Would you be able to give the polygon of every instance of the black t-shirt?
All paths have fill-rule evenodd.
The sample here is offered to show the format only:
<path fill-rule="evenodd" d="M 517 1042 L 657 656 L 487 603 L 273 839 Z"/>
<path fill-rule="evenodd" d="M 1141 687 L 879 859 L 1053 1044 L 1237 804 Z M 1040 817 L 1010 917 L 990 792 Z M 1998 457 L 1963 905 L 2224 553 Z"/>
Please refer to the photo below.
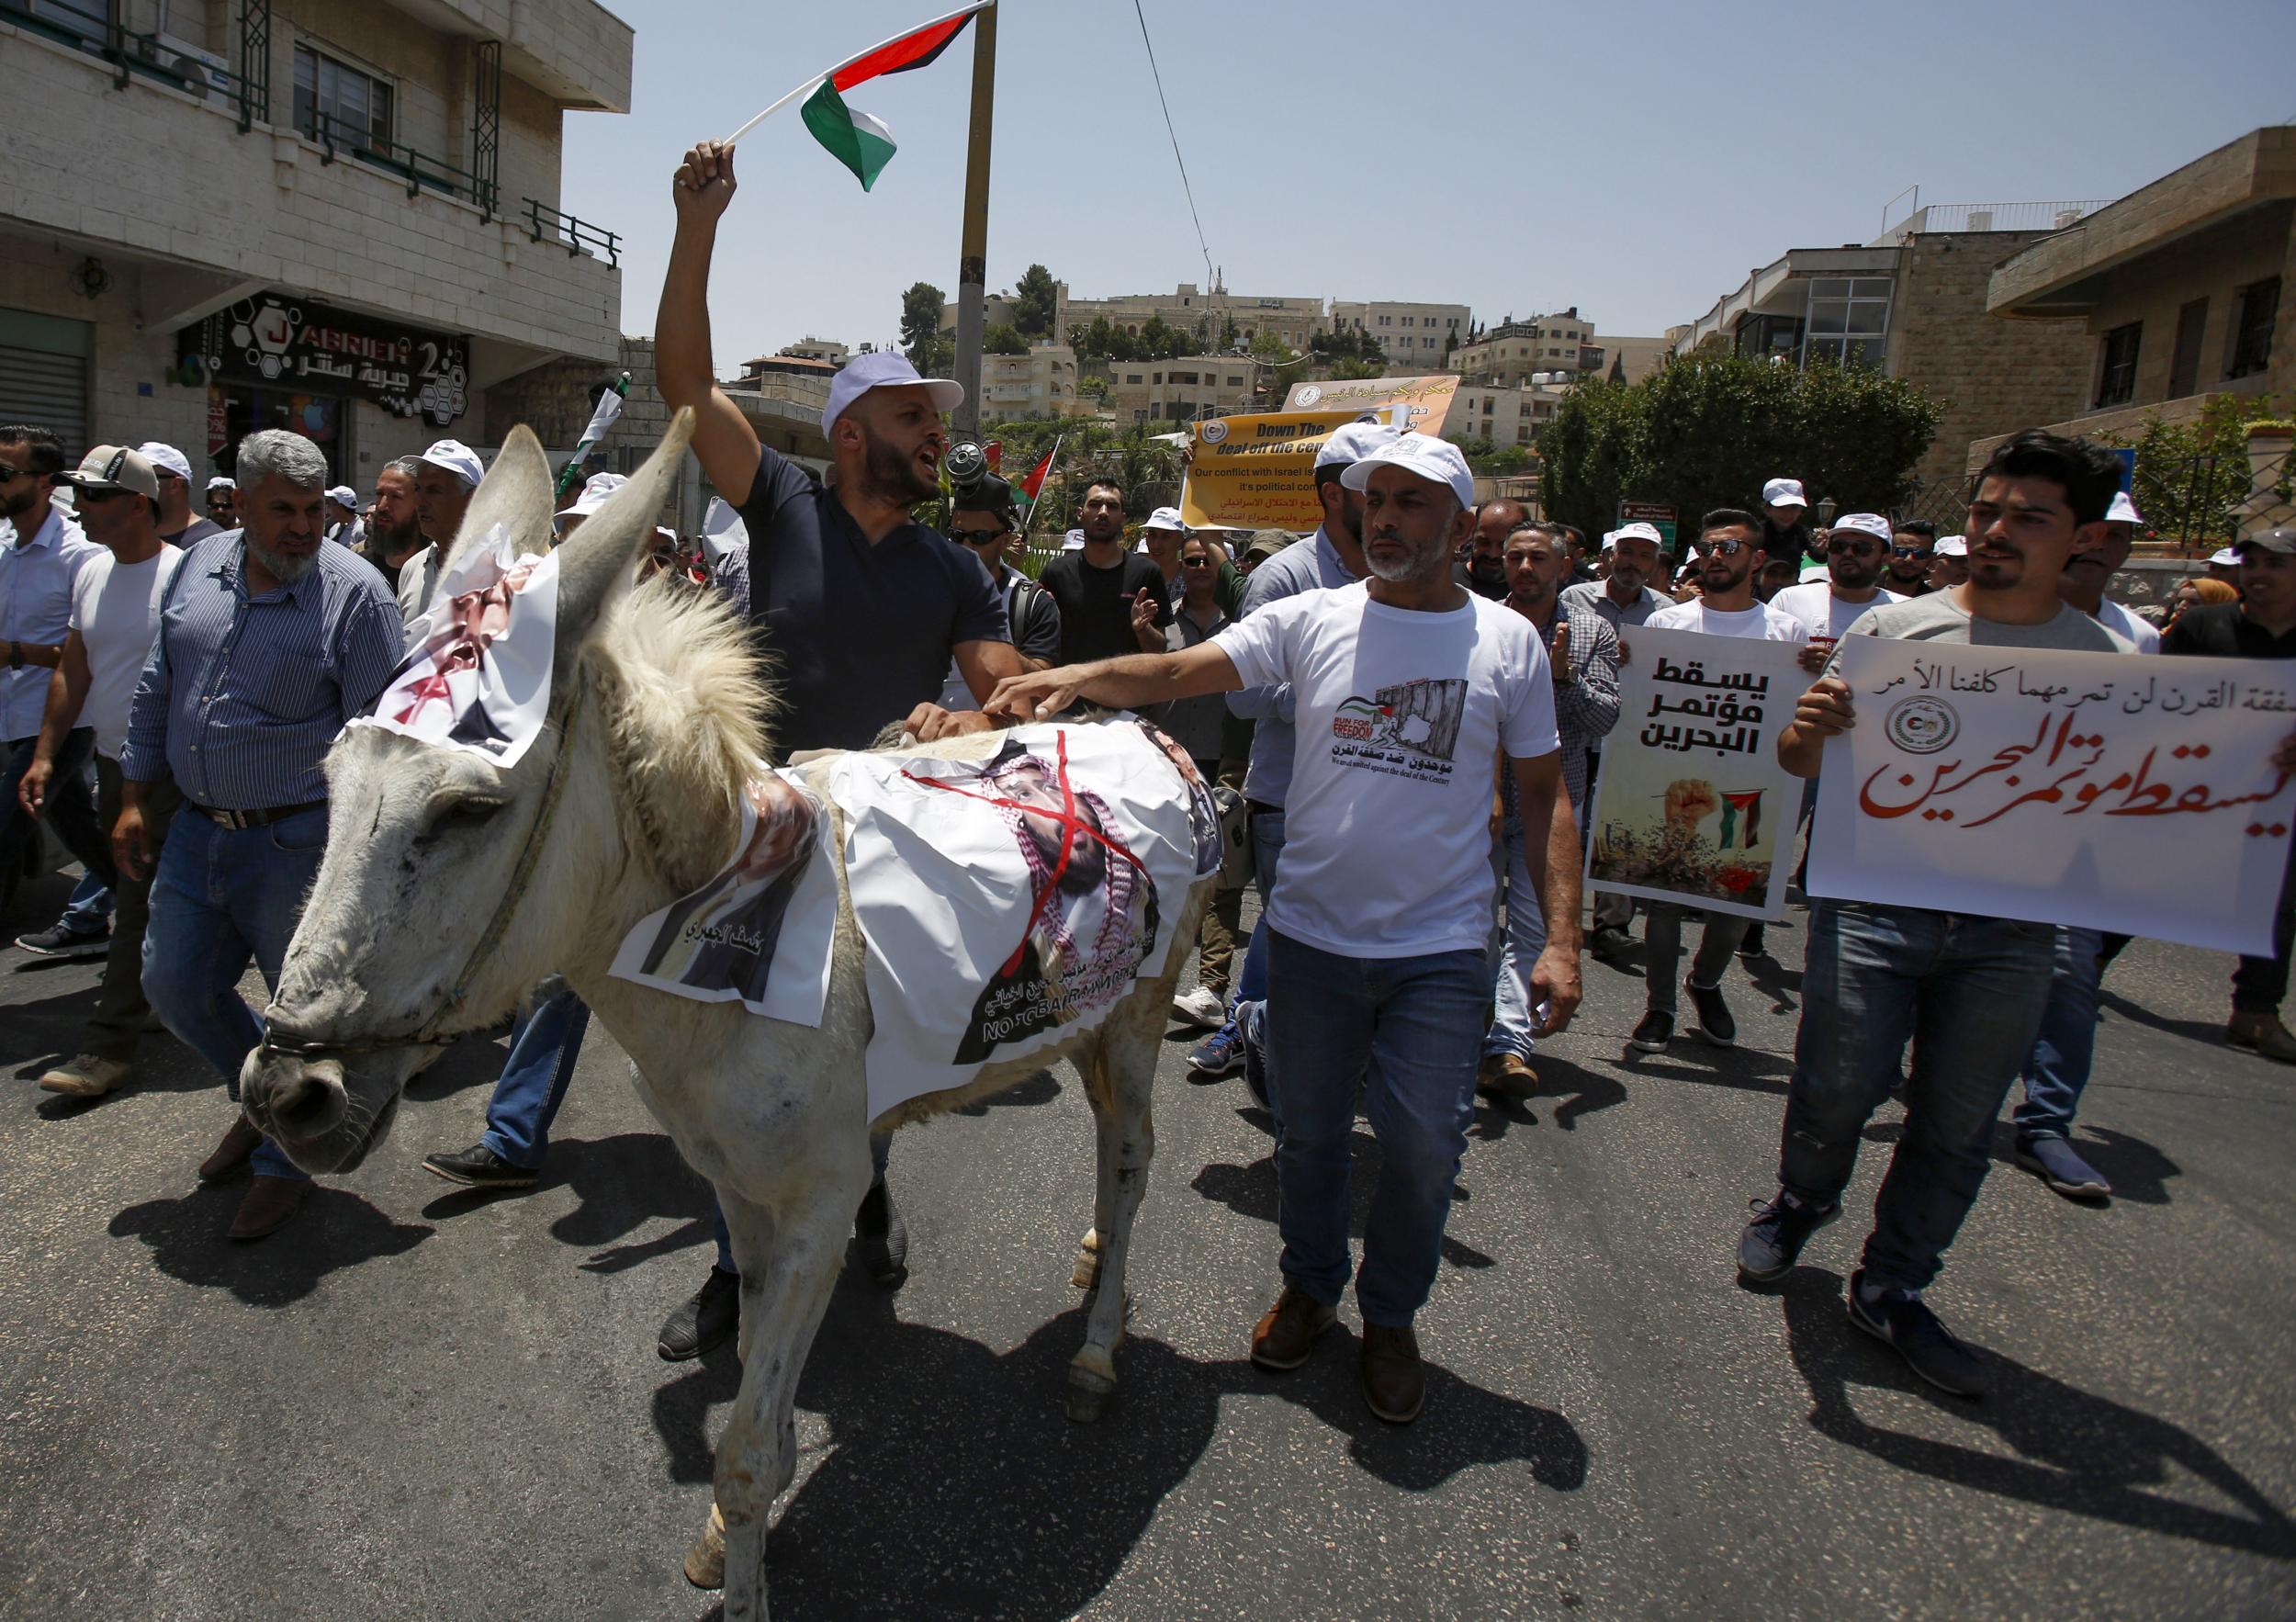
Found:
<path fill-rule="evenodd" d="M 749 537 L 749 603 L 775 670 L 783 707 L 771 730 L 776 751 L 866 748 L 887 724 L 903 719 L 917 704 L 938 700 L 956 644 L 1010 639 L 1002 594 L 974 556 L 928 526 L 905 522 L 872 546 L 832 490 L 816 482 L 806 471 L 767 446 L 748 496 L 737 508 Z"/>
<path fill-rule="evenodd" d="M 1061 662 L 1075 664 L 1145 651 L 1131 627 L 1132 602 L 1142 589 L 1149 590 L 1158 605 L 1156 624 L 1161 629 L 1173 623 L 1163 570 L 1144 553 L 1126 553 L 1118 567 L 1101 569 L 1086 563 L 1082 551 L 1064 552 L 1046 564 L 1039 581 L 1052 595 L 1061 612 Z"/>
<path fill-rule="evenodd" d="M 2296 659 L 2296 630 L 2279 636 L 2248 619 L 2238 603 L 2189 607 L 2163 634 L 2160 648 L 2161 654 L 2268 659 Z"/>

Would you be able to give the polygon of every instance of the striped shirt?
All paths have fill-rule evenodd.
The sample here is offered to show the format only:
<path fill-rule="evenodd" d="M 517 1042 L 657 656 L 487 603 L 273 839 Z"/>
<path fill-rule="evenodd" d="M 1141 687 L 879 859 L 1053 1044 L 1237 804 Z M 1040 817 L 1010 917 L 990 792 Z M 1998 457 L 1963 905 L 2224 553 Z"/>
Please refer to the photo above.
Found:
<path fill-rule="evenodd" d="M 202 806 L 252 811 L 324 799 L 321 760 L 347 720 L 371 712 L 400 655 L 399 613 L 378 573 L 346 549 L 322 545 L 303 579 L 251 599 L 243 588 L 241 531 L 216 535 L 186 550 L 162 606 L 160 632 L 134 699 L 121 772 L 128 781 L 149 783 L 169 771 L 186 797 Z"/>

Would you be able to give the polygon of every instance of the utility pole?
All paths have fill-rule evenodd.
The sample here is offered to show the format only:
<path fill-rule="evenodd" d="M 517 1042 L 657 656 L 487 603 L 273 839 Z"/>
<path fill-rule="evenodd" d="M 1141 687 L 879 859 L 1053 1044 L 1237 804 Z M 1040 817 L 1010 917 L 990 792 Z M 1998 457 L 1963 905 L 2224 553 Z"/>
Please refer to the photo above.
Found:
<path fill-rule="evenodd" d="M 961 434 L 976 435 L 980 418 L 986 238 L 997 7 L 991 4 L 975 16 L 974 68 L 966 176 L 962 215 L 954 377 L 964 387 L 964 400 L 954 414 L 954 428 Z"/>

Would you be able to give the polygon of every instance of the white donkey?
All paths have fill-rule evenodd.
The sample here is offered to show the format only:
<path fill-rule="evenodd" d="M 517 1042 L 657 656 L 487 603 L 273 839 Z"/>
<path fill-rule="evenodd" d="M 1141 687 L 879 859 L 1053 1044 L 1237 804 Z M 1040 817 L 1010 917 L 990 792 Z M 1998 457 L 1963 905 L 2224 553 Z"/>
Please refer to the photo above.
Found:
<path fill-rule="evenodd" d="M 872 1030 L 861 940 L 840 869 L 832 971 L 822 1023 L 814 1030 L 750 1014 L 737 1002 L 701 1004 L 608 975 L 615 948 L 639 920 L 706 883 L 734 846 L 744 778 L 766 750 L 773 697 L 745 626 L 715 594 L 667 580 L 633 588 L 636 568 L 688 442 L 692 413 L 682 411 L 648 463 L 560 548 L 557 649 L 547 728 L 512 770 L 373 727 L 346 729 L 326 761 L 332 799 L 328 847 L 242 1084 L 246 1114 L 310 1172 L 351 1169 L 388 1131 L 404 1083 L 452 1037 L 497 1023 L 547 974 L 560 972 L 633 1059 L 638 1093 L 691 1163 L 715 1184 L 740 1271 L 741 1390 L 716 1453 L 715 1503 L 723 1516 L 727 1616 L 763 1618 L 766 1516 L 794 1470 L 793 1393 L 841 1264 L 854 1213 L 871 1181 L 863 1060 Z M 1113 1354 L 1124 1334 L 1127 1243 L 1153 1152 L 1150 1087 L 1175 978 L 1196 931 L 1208 886 L 1199 883 L 1179 909 L 1167 954 L 1091 1034 L 982 1071 L 970 1087 L 913 1099 L 876 1125 L 906 1124 L 1002 1091 L 1059 1055 L 1075 1062 L 1097 1124 L 1098 1174 L 1094 1217 L 1073 1277 L 1092 1297 L 1084 1345 L 1070 1365 L 1066 1409 L 1072 1420 L 1096 1419 L 1115 1388 Z M 537 440 L 523 426 L 512 433 L 467 511 L 462 546 L 504 524 L 521 552 L 548 547 L 551 474 Z M 977 736 L 932 748 L 951 757 L 987 752 Z"/>

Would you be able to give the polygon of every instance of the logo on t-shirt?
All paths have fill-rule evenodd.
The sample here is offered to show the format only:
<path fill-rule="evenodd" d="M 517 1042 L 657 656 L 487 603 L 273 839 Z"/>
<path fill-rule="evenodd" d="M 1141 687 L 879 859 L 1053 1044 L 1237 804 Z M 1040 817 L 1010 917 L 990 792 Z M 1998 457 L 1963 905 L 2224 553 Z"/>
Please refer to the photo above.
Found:
<path fill-rule="evenodd" d="M 1464 679 L 1435 679 L 1408 681 L 1378 689 L 1369 698 L 1351 696 L 1339 705 L 1333 722 L 1334 762 L 1427 782 L 1446 782 L 1454 772 L 1452 760 L 1466 706 L 1468 683 Z"/>

